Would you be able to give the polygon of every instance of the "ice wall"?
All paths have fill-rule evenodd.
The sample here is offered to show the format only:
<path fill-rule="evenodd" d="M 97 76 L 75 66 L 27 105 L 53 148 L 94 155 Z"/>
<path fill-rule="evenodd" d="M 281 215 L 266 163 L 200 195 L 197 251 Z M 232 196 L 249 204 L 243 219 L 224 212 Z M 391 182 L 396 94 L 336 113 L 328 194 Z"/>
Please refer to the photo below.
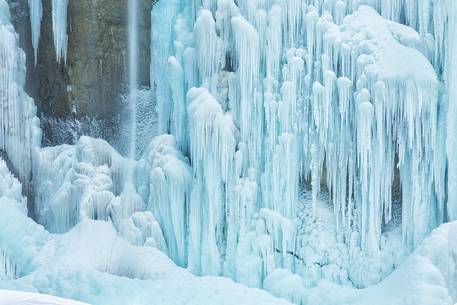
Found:
<path fill-rule="evenodd" d="M 447 52 L 445 68 L 445 79 L 447 87 L 447 94 L 449 102 L 447 112 L 447 142 L 446 147 L 448 162 L 448 191 L 449 189 L 447 207 L 449 220 L 457 220 L 457 193 L 451 190 L 456 190 L 457 184 L 457 115 L 457 72 L 454 67 L 457 60 L 457 40 L 454 34 L 457 30 L 457 6 L 455 1 L 446 1 L 448 14 L 448 27 L 445 42 L 447 48 Z"/>
<path fill-rule="evenodd" d="M 294 269 L 297 262 L 294 220 L 298 213 L 298 195 L 300 187 L 307 182 L 311 185 L 313 202 L 317 201 L 322 184 L 330 191 L 337 231 L 348 246 L 371 257 L 379 257 L 382 227 L 392 219 L 394 178 L 399 175 L 402 192 L 402 232 L 404 246 L 411 250 L 438 225 L 446 221 L 446 160 L 443 112 L 448 102 L 440 90 L 446 53 L 445 38 L 447 23 L 446 7 L 443 1 L 263 1 L 221 1 L 160 2 L 152 10 L 153 17 L 170 13 L 176 24 L 159 32 L 174 42 L 166 45 L 154 44 L 152 69 L 157 77 L 170 80 L 157 88 L 157 95 L 164 111 L 159 113 L 164 132 L 175 134 L 180 148 L 190 156 L 194 180 L 189 208 L 189 267 L 193 272 L 205 274 L 225 274 L 253 286 L 261 287 L 263 278 L 274 268 Z M 238 264 L 240 257 L 249 258 L 252 268 Z M 292 221 L 285 230 L 282 218 Z M 266 211 L 275 217 L 266 219 Z"/>

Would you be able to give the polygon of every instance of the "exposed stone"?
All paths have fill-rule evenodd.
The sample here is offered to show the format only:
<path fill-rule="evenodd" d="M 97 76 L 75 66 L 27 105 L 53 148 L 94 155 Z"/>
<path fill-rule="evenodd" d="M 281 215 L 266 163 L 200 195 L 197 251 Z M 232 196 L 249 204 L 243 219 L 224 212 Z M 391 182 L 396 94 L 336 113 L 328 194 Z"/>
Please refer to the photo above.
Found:
<path fill-rule="evenodd" d="M 103 127 L 106 140 L 116 145 L 119 137 L 122 137 L 120 130 L 121 119 L 125 119 L 122 96 L 126 91 L 128 72 L 127 34 L 128 30 L 128 0 L 85 0 L 69 1 L 68 10 L 68 52 L 67 65 L 59 64 L 56 60 L 52 32 L 51 0 L 43 0 L 43 15 L 37 65 L 35 67 L 31 39 L 30 20 L 27 0 L 9 0 L 14 25 L 20 37 L 20 44 L 27 54 L 27 71 L 26 92 L 35 99 L 41 117 L 75 120 L 81 118 L 98 120 Z M 140 52 L 139 83 L 143 86 L 149 86 L 150 38 L 150 12 L 152 0 L 140 0 L 139 29 L 139 48 Z M 45 144 L 59 144 L 67 139 L 53 138 L 54 131 L 48 130 L 51 126 L 44 127 Z"/>

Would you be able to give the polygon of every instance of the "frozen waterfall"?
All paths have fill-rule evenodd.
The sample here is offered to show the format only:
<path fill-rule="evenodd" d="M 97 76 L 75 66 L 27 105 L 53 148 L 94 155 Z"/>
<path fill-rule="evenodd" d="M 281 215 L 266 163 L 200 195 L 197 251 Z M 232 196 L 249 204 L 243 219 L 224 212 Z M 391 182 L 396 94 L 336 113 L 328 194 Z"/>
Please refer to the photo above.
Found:
<path fill-rule="evenodd" d="M 72 145 L 41 147 L 42 132 L 34 101 L 25 93 L 26 63 L 10 18 L 8 1 L 0 1 L 0 147 L 6 158 L 0 162 L 0 288 L 36 291 L 74 298 L 97 305 L 166 303 L 171 304 L 298 304 L 355 305 L 388 304 L 451 305 L 457 301 L 457 251 L 455 238 L 457 231 L 457 43 L 457 2 L 450 0 L 167 0 L 151 1 L 151 91 L 140 88 L 141 0 L 125 1 L 126 51 L 120 56 L 128 69 L 125 98 L 128 103 L 128 154 L 124 157 L 105 140 L 82 136 Z M 52 0 L 51 17 L 56 60 L 66 64 L 71 29 L 67 29 L 69 0 Z M 28 0 L 34 61 L 37 65 L 43 10 L 42 0 Z M 159 134 L 148 143 L 140 136 L 144 102 L 156 106 L 159 119 Z"/>

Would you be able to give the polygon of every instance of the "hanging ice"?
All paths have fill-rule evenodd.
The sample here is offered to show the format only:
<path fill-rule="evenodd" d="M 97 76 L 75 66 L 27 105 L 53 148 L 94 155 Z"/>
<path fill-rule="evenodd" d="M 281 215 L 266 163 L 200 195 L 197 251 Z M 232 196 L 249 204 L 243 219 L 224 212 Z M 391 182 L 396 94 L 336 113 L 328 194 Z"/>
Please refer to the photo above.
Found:
<path fill-rule="evenodd" d="M 52 24 L 54 44 L 56 55 L 56 60 L 59 62 L 63 61 L 65 64 L 67 59 L 67 46 L 68 42 L 67 27 L 67 14 L 68 0 L 52 0 Z"/>
<path fill-rule="evenodd" d="M 177 25 L 166 35 L 175 39 L 173 46 L 157 46 L 153 68 L 167 74 L 171 85 L 171 103 L 164 99 L 169 110 L 164 113 L 185 152 L 189 146 L 194 178 L 190 208 L 189 265 L 197 273 L 223 273 L 255 286 L 260 286 L 265 273 L 252 282 L 242 275 L 261 270 L 254 266 L 250 271 L 237 267 L 237 250 L 250 256 L 253 247 L 240 241 L 254 231 L 257 215 L 261 208 L 267 208 L 280 216 L 292 219 L 297 216 L 299 184 L 307 181 L 311 183 L 313 203 L 317 201 L 322 182 L 329 189 L 334 208 L 336 228 L 351 247 L 360 247 L 366 255 L 379 256 L 383 225 L 392 218 L 392 187 L 395 177 L 399 174 L 403 188 L 403 237 L 405 245 L 412 249 L 436 226 L 445 221 L 444 204 L 445 196 L 443 136 L 438 133 L 442 107 L 437 74 L 441 71 L 443 24 L 441 1 L 421 3 L 420 11 L 396 1 L 326 1 L 322 3 L 294 1 L 281 2 L 224 0 L 215 2 L 182 4 L 182 13 L 173 10 Z M 214 133 L 215 124 L 223 113 L 231 115 L 230 133 Z M 235 172 L 226 176 L 226 163 L 219 160 L 234 160 Z M 420 32 L 381 17 L 374 8 L 386 18 L 405 22 Z M 213 149 L 213 141 L 221 144 L 230 143 L 230 149 Z M 256 258 L 254 264 L 269 264 L 267 256 Z M 167 71 L 161 68 L 166 53 L 170 54 Z M 438 20 L 434 28 L 429 26 L 433 11 Z M 161 14 L 165 3 L 153 9 L 153 14 Z M 276 261 L 281 261 L 281 255 L 267 247 L 272 254 Z M 158 96 L 170 89 L 165 85 L 159 89 Z M 201 225 L 200 219 L 208 219 L 207 227 Z M 203 250 L 203 243 L 209 245 L 209 251 Z M 288 268 L 294 269 L 296 257 Z M 220 231 L 220 226 L 227 227 L 226 233 Z M 187 113 L 182 111 L 186 104 L 189 108 Z M 365 2 L 375 7 L 362 6 Z"/>
<path fill-rule="evenodd" d="M 37 63 L 37 56 L 40 38 L 41 28 L 41 24 L 43 13 L 42 0 L 28 0 L 30 18 L 31 26 L 32 44 L 34 51 L 35 66 Z"/>
<path fill-rule="evenodd" d="M 23 51 L 19 49 L 17 36 L 12 26 L 9 22 L 9 7 L 4 1 L 0 1 L 0 35 L 2 38 L 0 41 L 0 70 L 0 106 L 1 104 L 0 124 L 2 132 L 0 134 L 0 146 L 3 151 L 7 153 L 20 179 L 23 183 L 26 190 L 29 190 L 31 186 L 32 168 L 35 156 L 36 149 L 41 145 L 41 130 L 39 127 L 39 120 L 36 116 L 36 107 L 32 99 L 24 92 L 23 87 L 25 83 L 25 55 Z"/>

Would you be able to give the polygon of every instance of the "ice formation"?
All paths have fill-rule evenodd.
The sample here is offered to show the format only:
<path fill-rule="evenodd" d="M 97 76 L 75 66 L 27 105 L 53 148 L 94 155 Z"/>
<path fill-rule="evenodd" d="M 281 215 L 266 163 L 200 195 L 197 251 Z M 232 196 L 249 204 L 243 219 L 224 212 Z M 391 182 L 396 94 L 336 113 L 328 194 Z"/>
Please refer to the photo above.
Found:
<path fill-rule="evenodd" d="M 448 165 L 448 188 L 447 211 L 449 220 L 457 220 L 457 194 L 451 190 L 457 189 L 457 139 L 456 135 L 457 129 L 457 71 L 453 68 L 457 60 L 457 39 L 453 36 L 457 29 L 457 5 L 455 1 L 447 1 L 448 23 L 447 36 L 442 38 L 445 42 L 445 46 L 447 49 L 447 54 L 445 64 L 445 80 L 446 84 L 448 101 L 449 101 L 447 112 L 447 139 L 446 146 Z"/>
<path fill-rule="evenodd" d="M 36 149 L 40 146 L 41 140 L 41 130 L 39 126 L 39 120 L 36 116 L 36 107 L 32 99 L 24 92 L 23 87 L 25 83 L 25 54 L 18 46 L 18 38 L 12 26 L 9 21 L 9 8 L 6 2 L 0 1 L 0 35 L 2 38 L 0 42 L 0 103 L 1 105 L 0 124 L 2 132 L 0 134 L 0 144 L 1 150 L 7 153 L 16 173 L 23 183 L 26 190 L 29 190 L 32 174 L 32 166 Z"/>
<path fill-rule="evenodd" d="M 244 283 L 245 274 L 258 274 L 259 280 L 247 279 L 249 285 L 261 287 L 263 279 L 274 268 L 296 269 L 299 261 L 293 254 L 300 250 L 294 240 L 297 231 L 293 221 L 298 214 L 299 184 L 310 182 L 314 209 L 322 185 L 329 189 L 335 214 L 336 230 L 350 249 L 358 249 L 369 257 L 380 257 L 383 226 L 392 221 L 393 185 L 401 183 L 403 244 L 411 251 L 436 227 L 447 220 L 453 207 L 446 206 L 446 153 L 443 148 L 446 138 L 442 132 L 443 110 L 447 102 L 440 90 L 445 48 L 446 19 L 444 2 L 387 1 L 325 1 L 321 2 L 285 1 L 222 1 L 182 3 L 181 12 L 176 1 L 164 1 L 153 8 L 152 16 L 171 15 L 176 25 L 158 33 L 174 43 L 152 43 L 154 60 L 151 70 L 156 72 L 157 98 L 159 113 L 165 131 L 176 134 L 183 152 L 189 151 L 194 180 L 190 207 L 189 268 L 198 274 L 225 274 Z M 260 260 L 250 265 L 251 271 L 236 263 L 240 254 Z M 168 75 L 169 84 L 159 83 L 164 73 Z M 356 280 L 352 274 L 335 281 Z M 168 71 L 163 64 L 169 54 Z"/>
<path fill-rule="evenodd" d="M 39 45 L 41 29 L 41 24 L 43 13 L 42 0 L 29 0 L 28 2 L 30 14 L 32 45 L 34 50 L 34 54 L 35 66 L 37 63 L 38 49 Z"/>
<path fill-rule="evenodd" d="M 67 46 L 68 42 L 67 27 L 67 14 L 68 0 L 52 0 L 52 24 L 54 44 L 55 49 L 56 59 L 59 62 L 63 61 L 65 64 L 67 57 Z"/>
<path fill-rule="evenodd" d="M 252 290 L 224 278 L 198 278 L 187 271 L 178 267 L 162 253 L 155 248 L 157 244 L 151 242 L 150 247 L 135 246 L 119 236 L 112 223 L 104 221 L 84 220 L 64 235 L 52 235 L 42 227 L 26 216 L 25 200 L 22 196 L 21 184 L 9 172 L 4 161 L 0 159 L 0 204 L 2 211 L 0 215 L 0 247 L 3 259 L 6 252 L 10 258 L 5 265 L 3 260 L 0 270 L 0 287 L 5 288 L 55 294 L 65 297 L 82 300 L 94 304 L 139 304 L 156 303 L 158 298 L 165 300 L 167 304 L 181 304 L 185 300 L 187 304 L 201 304 L 202 300 L 215 304 L 223 302 L 227 304 L 291 304 L 285 301 L 275 298 L 263 291 Z M 147 213 L 133 215 L 133 223 L 142 222 L 140 218 L 148 218 Z M 4 281 L 9 273 L 4 272 L 3 267 L 15 271 L 8 281 Z"/>
<path fill-rule="evenodd" d="M 104 140 L 82 137 L 73 145 L 40 148 L 41 132 L 33 101 L 24 93 L 25 65 L 23 52 L 18 49 L 17 38 L 9 21 L 8 4 L 0 2 L 0 103 L 0 142 L 24 188 L 9 173 L 4 163 L 0 161 L 0 287 L 31 290 L 61 295 L 99 304 L 115 304 L 136 295 L 133 304 L 151 303 L 159 295 L 168 304 L 219 302 L 238 304 L 288 304 L 263 292 L 244 287 L 260 288 L 297 304 L 399 304 L 401 299 L 416 304 L 451 304 L 457 300 L 455 223 L 441 224 L 457 219 L 457 198 L 453 191 L 457 186 L 456 93 L 457 7 L 453 0 L 327 0 L 321 1 L 275 0 L 161 0 L 152 7 L 151 84 L 156 95 L 160 136 L 154 138 L 137 160 L 123 157 Z M 52 0 L 54 41 L 57 59 L 66 61 L 67 34 L 66 19 L 67 0 Z M 40 8 L 37 1 L 29 1 L 34 49 L 38 45 Z M 26 217 L 27 205 L 21 191 L 35 196 L 29 212 L 41 226 Z M 204 275 L 225 276 L 246 286 L 234 284 L 231 280 Z M 198 278 L 173 263 L 203 277 Z"/>

